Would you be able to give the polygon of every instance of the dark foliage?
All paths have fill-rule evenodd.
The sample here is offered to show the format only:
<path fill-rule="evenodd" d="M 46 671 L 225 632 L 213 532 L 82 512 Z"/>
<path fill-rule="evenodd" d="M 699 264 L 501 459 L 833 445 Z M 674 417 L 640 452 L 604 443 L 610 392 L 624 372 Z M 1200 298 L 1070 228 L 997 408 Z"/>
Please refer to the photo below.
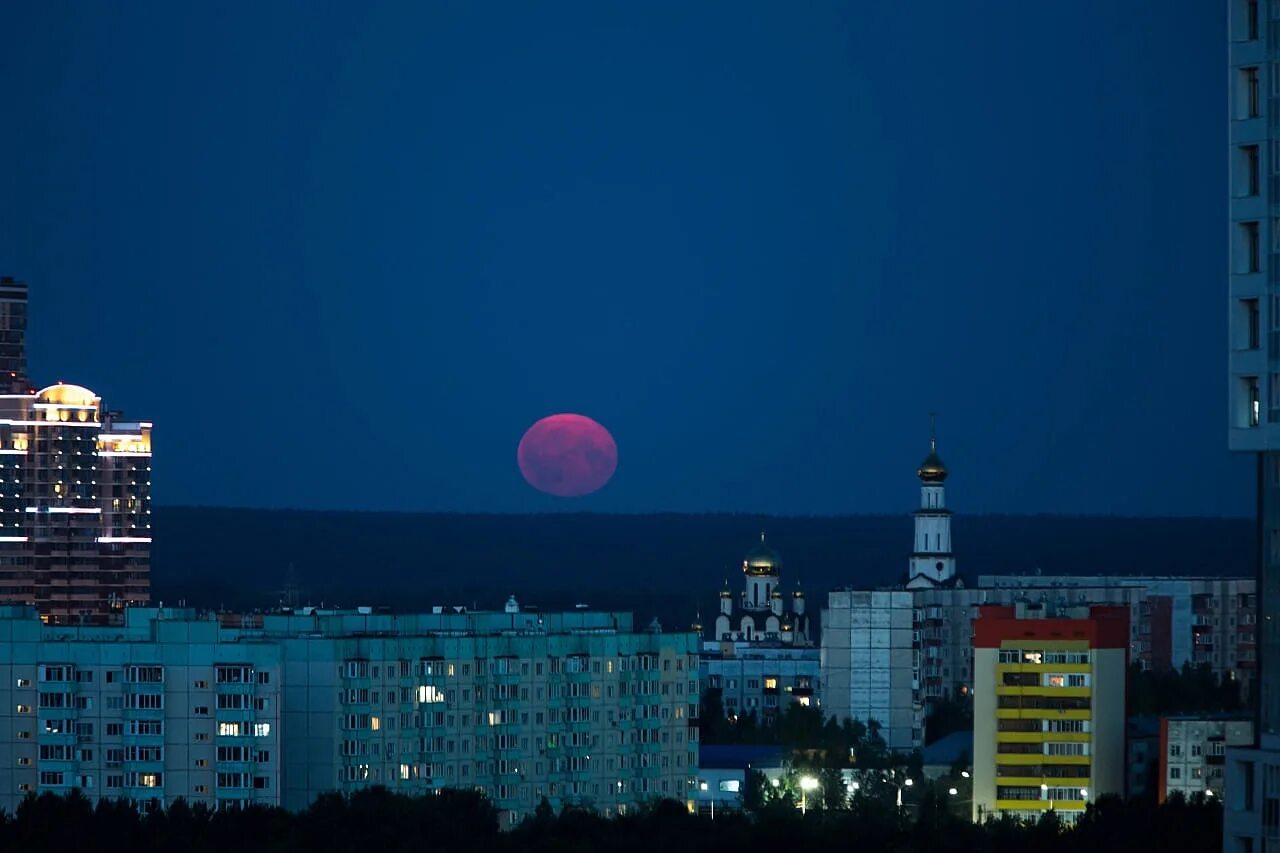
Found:
<path fill-rule="evenodd" d="M 166 810 L 136 808 L 126 803 L 103 803 L 94 809 L 76 792 L 64 798 L 48 794 L 24 801 L 14 816 L 0 816 L 0 849 L 103 851 L 344 851 L 532 851 L 635 851 L 740 851 L 750 849 L 787 849 L 897 851 L 974 851 L 978 853 L 1104 851 L 1160 850 L 1164 853 L 1208 853 L 1220 849 L 1221 811 L 1217 802 L 1172 800 L 1163 806 L 1102 799 L 1072 828 L 1063 828 L 1051 815 L 1034 826 L 1007 820 L 977 826 L 954 813 L 936 792 L 925 792 L 911 815 L 874 797 L 819 804 L 802 817 L 789 797 L 776 797 L 754 814 L 719 813 L 715 819 L 690 815 L 681 803 L 660 800 L 639 813 L 610 819 L 583 809 L 566 809 L 557 814 L 545 803 L 516 829 L 500 834 L 494 809 L 475 793 L 454 791 L 413 799 L 374 788 L 350 797 L 325 796 L 299 815 L 261 807 L 215 811 L 179 803 Z"/>
<path fill-rule="evenodd" d="M 1185 713 L 1237 712 L 1244 709 L 1239 683 L 1231 680 L 1220 680 L 1207 663 L 1193 668 L 1188 662 L 1179 670 L 1145 671 L 1137 664 L 1131 665 L 1129 675 L 1129 713 L 1135 715 L 1159 715 Z"/>

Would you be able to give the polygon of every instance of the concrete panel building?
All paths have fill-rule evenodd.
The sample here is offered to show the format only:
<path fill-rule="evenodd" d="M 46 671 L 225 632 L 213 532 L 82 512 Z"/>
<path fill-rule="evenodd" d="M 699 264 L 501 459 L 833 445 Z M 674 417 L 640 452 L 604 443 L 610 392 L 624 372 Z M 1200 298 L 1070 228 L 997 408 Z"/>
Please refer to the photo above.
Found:
<path fill-rule="evenodd" d="M 1223 848 L 1230 853 L 1280 848 L 1280 250 L 1280 74 L 1280 3 L 1275 0 L 1229 0 L 1225 5 L 1228 38 L 1227 69 L 1228 254 L 1227 287 L 1228 374 L 1225 398 L 1228 448 L 1251 455 L 1256 472 L 1257 570 L 1258 657 L 1257 724 L 1254 748 L 1227 751 Z"/>
<path fill-rule="evenodd" d="M 1006 814 L 1033 821 L 1052 807 L 1066 823 L 1079 818 L 1089 801 L 1106 794 L 1125 794 L 1125 738 L 1129 624 L 1127 607 L 1072 608 L 1053 614 L 1016 605 L 983 607 L 975 626 L 973 817 L 977 821 Z"/>
<path fill-rule="evenodd" d="M 0 608 L 0 806 L 12 810 L 26 793 L 80 789 L 89 796 L 170 802 L 179 797 L 216 806 L 260 802 L 301 810 L 322 793 L 380 785 L 412 794 L 449 786 L 480 789 L 497 805 L 504 827 L 532 812 L 544 795 L 554 807 L 573 802 L 617 814 L 661 796 L 690 802 L 697 766 L 697 635 L 634 630 L 630 613 L 525 613 L 512 601 L 505 612 L 392 615 L 368 612 L 304 612 L 224 618 L 182 610 L 129 608 L 122 627 L 45 625 L 31 608 Z"/>
<path fill-rule="evenodd" d="M 829 593 L 827 606 L 822 614 L 821 666 L 824 708 L 829 716 L 878 723 L 881 735 L 890 749 L 909 750 L 919 747 L 922 739 L 920 706 L 914 700 L 913 677 L 913 593 L 903 590 L 837 590 Z"/>
<path fill-rule="evenodd" d="M 1227 748 L 1252 746 L 1254 736 L 1252 720 L 1183 716 L 1160 718 L 1159 735 L 1160 768 L 1157 776 L 1158 800 L 1162 802 L 1179 793 L 1188 799 L 1198 795 L 1221 798 L 1224 792 L 1225 752 Z"/>

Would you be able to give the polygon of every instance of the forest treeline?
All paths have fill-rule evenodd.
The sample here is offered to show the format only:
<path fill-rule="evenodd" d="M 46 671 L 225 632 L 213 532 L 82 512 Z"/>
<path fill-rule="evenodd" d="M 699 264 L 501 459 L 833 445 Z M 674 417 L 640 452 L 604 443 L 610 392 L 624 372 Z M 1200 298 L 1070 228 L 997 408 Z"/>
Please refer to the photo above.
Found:
<path fill-rule="evenodd" d="M 1221 848 L 1221 808 L 1215 801 L 1173 799 L 1160 806 L 1105 798 L 1092 805 L 1075 827 L 1063 827 L 1052 812 L 1034 825 L 1005 820 L 976 825 L 954 813 L 940 797 L 928 793 L 913 809 L 899 808 L 875 798 L 855 798 L 834 809 L 815 801 L 804 815 L 788 797 L 774 798 L 752 812 L 692 816 L 682 804 L 666 799 L 622 817 L 605 818 L 590 810 L 570 808 L 555 813 L 546 803 L 514 830 L 500 832 L 495 807 L 476 792 L 453 790 L 412 798 L 374 787 L 349 796 L 325 795 L 299 814 L 266 807 L 213 810 L 179 801 L 167 809 L 141 809 L 124 801 L 102 801 L 95 806 L 77 792 L 62 797 L 49 793 L 26 799 L 13 814 L 0 816 L 0 849 L 31 851 L 180 851 L 196 853 L 219 851 L 479 851 L 490 852 L 614 851 L 642 853 L 657 851 L 842 850 L 912 853 L 928 851 L 991 853 L 1160 850 L 1164 853 L 1211 853 Z"/>

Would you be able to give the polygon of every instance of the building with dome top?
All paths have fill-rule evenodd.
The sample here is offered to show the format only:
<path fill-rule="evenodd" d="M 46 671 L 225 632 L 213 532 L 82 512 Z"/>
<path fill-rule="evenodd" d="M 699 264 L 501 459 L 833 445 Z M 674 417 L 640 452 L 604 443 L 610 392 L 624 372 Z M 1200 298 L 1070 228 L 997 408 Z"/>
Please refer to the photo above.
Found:
<path fill-rule="evenodd" d="M 936 588 L 957 583 L 955 559 L 951 549 L 951 512 L 946 506 L 945 487 L 948 471 L 937 451 L 936 433 L 931 429 L 929 453 L 916 471 L 921 484 L 921 505 L 914 513 L 914 541 L 905 588 L 912 590 Z"/>
<path fill-rule="evenodd" d="M 788 703 L 819 704 L 819 651 L 813 644 L 813 628 L 803 592 L 797 587 L 785 592 L 782 587 L 782 558 L 769 544 L 763 531 L 758 542 L 742 559 L 743 586 L 735 594 L 727 579 L 719 597 L 712 638 L 704 641 L 701 667 L 705 688 L 718 692 L 725 714 L 731 718 L 753 712 L 762 717 L 776 713 Z"/>
<path fill-rule="evenodd" d="M 46 622 L 68 624 L 121 622 L 125 605 L 148 603 L 151 532 L 151 422 L 129 420 L 105 407 L 101 397 L 82 385 L 60 382 L 39 389 L 26 376 L 25 342 L 27 286 L 9 278 L 0 280 L 0 367 L 9 373 L 0 394 L 0 603 L 34 605 Z"/>

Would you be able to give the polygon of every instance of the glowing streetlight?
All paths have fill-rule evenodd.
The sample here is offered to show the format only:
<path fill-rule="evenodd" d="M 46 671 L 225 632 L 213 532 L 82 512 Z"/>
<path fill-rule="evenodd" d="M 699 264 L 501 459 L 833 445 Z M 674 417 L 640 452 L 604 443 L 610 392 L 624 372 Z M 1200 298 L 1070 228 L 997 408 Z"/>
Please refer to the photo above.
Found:
<path fill-rule="evenodd" d="M 1088 799 L 1088 788 L 1080 788 L 1080 792 L 1082 799 Z"/>
<path fill-rule="evenodd" d="M 954 787 L 950 787 L 948 791 L 950 795 L 954 796 L 958 794 L 958 789 Z"/>
<path fill-rule="evenodd" d="M 780 784 L 779 778 L 772 778 L 771 783 L 772 787 L 778 788 Z"/>
<path fill-rule="evenodd" d="M 904 784 L 908 787 L 909 787 L 913 786 L 914 782 L 914 780 L 910 778 L 906 778 L 904 782 Z"/>
<path fill-rule="evenodd" d="M 961 772 L 961 776 L 966 779 L 970 778 L 970 773 L 966 770 L 962 770 Z"/>
<path fill-rule="evenodd" d="M 800 778 L 800 786 L 802 793 L 802 815 L 807 813 L 807 793 L 817 789 L 819 785 L 818 781 L 815 777 L 809 776 L 805 776 Z"/>

